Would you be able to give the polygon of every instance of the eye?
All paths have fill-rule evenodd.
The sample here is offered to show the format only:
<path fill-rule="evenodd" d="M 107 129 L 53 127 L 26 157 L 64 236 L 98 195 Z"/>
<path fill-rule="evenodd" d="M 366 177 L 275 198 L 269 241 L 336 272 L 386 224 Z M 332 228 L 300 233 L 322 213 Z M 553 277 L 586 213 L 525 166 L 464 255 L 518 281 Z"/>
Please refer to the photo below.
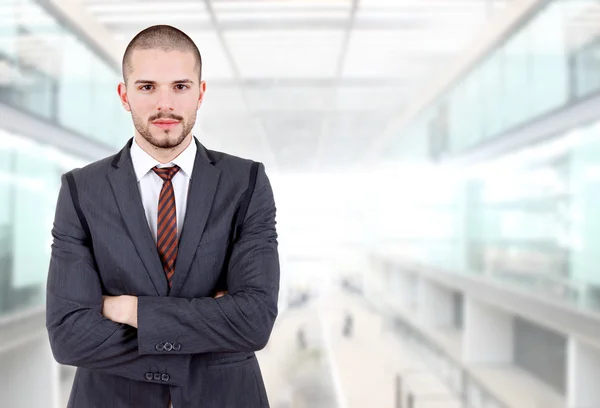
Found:
<path fill-rule="evenodd" d="M 177 84 L 176 87 L 178 90 L 182 90 L 190 88 L 189 87 L 189 86 L 182 84 Z"/>
<path fill-rule="evenodd" d="M 151 90 L 149 89 L 153 86 L 151 85 L 144 85 L 139 88 L 141 90 Z"/>

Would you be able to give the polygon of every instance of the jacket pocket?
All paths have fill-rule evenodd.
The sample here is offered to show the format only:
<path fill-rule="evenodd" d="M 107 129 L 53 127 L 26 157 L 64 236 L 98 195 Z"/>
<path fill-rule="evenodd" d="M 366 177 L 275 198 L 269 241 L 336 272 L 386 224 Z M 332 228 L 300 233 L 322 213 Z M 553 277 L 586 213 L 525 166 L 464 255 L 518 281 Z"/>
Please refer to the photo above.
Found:
<path fill-rule="evenodd" d="M 226 358 L 219 358 L 219 356 L 207 362 L 207 368 L 203 383 L 206 386 L 207 390 L 202 406 L 210 407 L 229 408 L 269 408 L 268 401 L 261 397 L 254 369 L 258 365 L 258 361 L 254 353 L 236 353 Z"/>
<path fill-rule="evenodd" d="M 253 353 L 244 353 L 246 354 L 215 359 L 207 361 L 207 370 L 213 370 L 218 369 L 231 368 L 245 365 L 250 363 L 256 360 L 256 355 Z"/>

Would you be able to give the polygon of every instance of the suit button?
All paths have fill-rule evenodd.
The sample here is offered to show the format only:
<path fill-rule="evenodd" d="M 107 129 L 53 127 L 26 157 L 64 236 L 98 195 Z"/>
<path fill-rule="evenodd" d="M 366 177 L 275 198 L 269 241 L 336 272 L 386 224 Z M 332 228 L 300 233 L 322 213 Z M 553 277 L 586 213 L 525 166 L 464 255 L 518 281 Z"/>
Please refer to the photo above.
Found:
<path fill-rule="evenodd" d="M 145 374 L 145 378 L 150 381 L 151 380 L 153 379 L 153 374 L 152 372 L 148 372 Z"/>
<path fill-rule="evenodd" d="M 167 351 L 171 351 L 173 348 L 173 344 L 172 344 L 168 342 L 167 341 L 164 345 L 164 349 Z"/>
<path fill-rule="evenodd" d="M 164 351 L 164 345 L 160 343 L 158 343 L 157 345 L 156 343 L 155 349 L 160 352 Z"/>
<path fill-rule="evenodd" d="M 153 375 L 153 379 L 158 381 L 161 380 L 161 373 L 154 373 Z"/>
<path fill-rule="evenodd" d="M 174 342 L 173 345 L 173 350 L 175 351 L 179 351 L 181 348 L 181 344 L 177 342 Z"/>
<path fill-rule="evenodd" d="M 170 375 L 166 373 L 162 374 L 162 378 L 161 376 L 162 381 L 167 382 L 169 381 L 170 377 Z"/>

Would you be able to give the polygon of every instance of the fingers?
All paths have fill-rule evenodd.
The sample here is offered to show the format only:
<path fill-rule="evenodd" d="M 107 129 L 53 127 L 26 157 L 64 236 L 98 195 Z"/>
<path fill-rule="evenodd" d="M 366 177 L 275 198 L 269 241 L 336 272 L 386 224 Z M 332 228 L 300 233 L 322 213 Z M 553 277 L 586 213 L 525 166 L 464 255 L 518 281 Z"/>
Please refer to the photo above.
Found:
<path fill-rule="evenodd" d="M 221 297 L 227 294 L 229 292 L 225 291 L 219 291 L 215 294 L 214 298 L 216 299 Z"/>

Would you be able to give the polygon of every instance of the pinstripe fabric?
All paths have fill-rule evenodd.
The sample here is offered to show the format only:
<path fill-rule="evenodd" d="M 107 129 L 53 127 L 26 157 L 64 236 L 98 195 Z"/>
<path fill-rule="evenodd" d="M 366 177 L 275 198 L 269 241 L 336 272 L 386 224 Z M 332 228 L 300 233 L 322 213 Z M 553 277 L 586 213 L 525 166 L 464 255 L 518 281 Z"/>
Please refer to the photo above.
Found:
<path fill-rule="evenodd" d="M 175 197 L 172 181 L 173 176 L 180 170 L 178 166 L 161 168 L 157 167 L 152 169 L 163 181 L 163 185 L 159 196 L 157 224 L 157 246 L 161 261 L 170 287 L 172 287 L 172 279 L 175 269 L 175 263 L 177 255 L 178 242 L 177 231 L 177 221 Z"/>
<path fill-rule="evenodd" d="M 261 163 L 240 238 L 229 250 L 231 230 L 241 198 L 248 187 L 252 161 L 204 148 L 196 139 L 197 151 L 189 180 L 188 204 L 183 227 L 179 227 L 176 269 L 170 290 L 157 248 L 155 230 L 150 228 L 131 155 L 133 137 L 118 154 L 78 169 L 72 173 L 78 188 L 79 204 L 93 236 L 93 251 L 88 245 L 66 179 L 62 177 L 52 232 L 53 242 L 47 282 L 46 326 L 53 356 L 59 363 L 78 367 L 68 403 L 68 408 L 167 408 L 171 398 L 174 408 L 269 408 L 269 402 L 256 353 L 267 344 L 278 310 L 279 264 L 275 201 L 269 179 Z M 116 296 L 124 294 L 138 297 L 138 329 L 98 317 L 97 307 L 102 301 L 102 295 Z M 213 299 L 226 263 L 228 296 Z M 183 163 L 172 181 L 178 199 L 178 182 L 187 171 Z M 158 184 L 153 207 L 157 207 L 163 180 L 148 174 Z M 177 216 L 183 215 L 183 207 L 177 199 Z"/>

